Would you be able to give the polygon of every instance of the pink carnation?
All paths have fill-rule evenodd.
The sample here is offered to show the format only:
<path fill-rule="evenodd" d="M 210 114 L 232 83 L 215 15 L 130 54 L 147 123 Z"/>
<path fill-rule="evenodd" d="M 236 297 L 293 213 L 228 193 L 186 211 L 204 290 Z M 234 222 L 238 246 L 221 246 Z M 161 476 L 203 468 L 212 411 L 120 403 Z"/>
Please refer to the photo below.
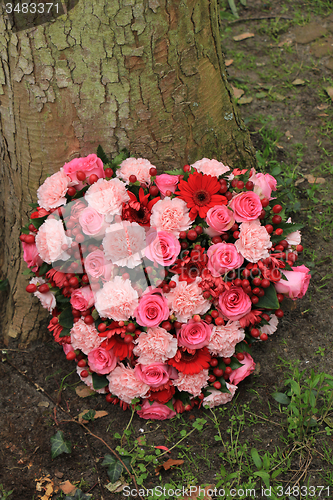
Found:
<path fill-rule="evenodd" d="M 117 363 L 117 359 L 114 354 L 113 349 L 107 350 L 101 347 L 97 347 L 89 352 L 88 357 L 89 368 L 94 372 L 101 374 L 105 374 L 109 373 L 116 367 Z"/>
<path fill-rule="evenodd" d="M 252 357 L 246 352 L 242 354 L 244 354 L 244 359 L 240 362 L 243 366 L 233 370 L 229 377 L 230 382 L 233 384 L 237 385 L 254 371 L 256 365 Z"/>
<path fill-rule="evenodd" d="M 74 349 L 74 350 L 78 349 L 82 351 L 84 354 L 88 355 L 90 351 L 100 346 L 104 338 L 99 337 L 98 332 L 94 325 L 88 325 L 81 319 L 74 324 L 70 332 L 71 334 L 71 343 Z"/>
<path fill-rule="evenodd" d="M 152 328 L 148 328 L 147 332 L 142 332 L 134 342 L 136 345 L 133 350 L 134 355 L 138 357 L 137 362 L 143 364 L 150 364 L 156 362 L 164 362 L 168 359 L 172 358 L 176 355 L 177 349 L 177 339 L 175 338 L 163 328 L 159 327 Z"/>
<path fill-rule="evenodd" d="M 29 244 L 22 241 L 23 253 L 23 258 L 24 260 L 27 264 L 28 268 L 30 268 L 35 272 L 37 271 L 38 267 L 40 267 L 43 262 L 38 253 L 38 251 L 35 243 L 29 243 Z"/>
<path fill-rule="evenodd" d="M 71 256 L 62 249 L 63 245 L 71 246 L 72 239 L 66 236 L 62 221 L 52 218 L 48 218 L 40 227 L 35 239 L 38 252 L 41 259 L 49 264 L 58 260 L 67 261 Z"/>
<path fill-rule="evenodd" d="M 72 293 L 71 296 L 70 302 L 73 308 L 74 308 L 80 311 L 85 311 L 90 308 L 94 305 L 94 295 L 89 285 L 84 287 L 75 289 Z"/>
<path fill-rule="evenodd" d="M 189 284 L 185 281 L 179 281 L 178 275 L 172 279 L 177 283 L 177 286 L 167 294 L 167 298 L 171 314 L 174 313 L 178 321 L 182 322 L 186 322 L 196 314 L 202 314 L 208 311 L 211 305 L 210 301 L 203 298 L 202 290 L 198 285 L 202 279 L 197 277 L 195 281 Z"/>
<path fill-rule="evenodd" d="M 162 196 L 166 196 L 166 191 L 170 191 L 173 193 L 175 193 L 179 180 L 179 175 L 162 174 L 155 177 L 155 183 L 158 188 L 159 189 Z"/>
<path fill-rule="evenodd" d="M 84 263 L 85 269 L 87 274 L 93 278 L 101 278 L 105 280 L 105 281 L 109 281 L 113 275 L 113 266 L 112 262 L 106 259 L 104 253 L 100 250 L 95 250 L 89 253 L 86 257 Z"/>
<path fill-rule="evenodd" d="M 223 326 L 213 326 L 213 330 L 209 341 L 208 348 L 211 354 L 220 356 L 225 358 L 230 357 L 234 354 L 235 350 L 235 346 L 245 338 L 245 334 L 244 330 L 240 326 L 239 321 L 229 321 Z"/>
<path fill-rule="evenodd" d="M 151 227 L 156 227 L 157 231 L 166 231 L 172 233 L 178 237 L 181 231 L 187 231 L 191 226 L 191 220 L 189 216 L 189 210 L 185 201 L 179 198 L 172 198 L 167 197 L 162 200 L 160 200 L 153 206 L 150 221 Z"/>
<path fill-rule="evenodd" d="M 83 182 L 77 180 L 77 171 L 81 171 L 85 173 L 87 177 L 93 174 L 97 175 L 98 178 L 105 178 L 105 174 L 102 161 L 96 154 L 91 154 L 85 157 L 76 158 L 65 164 L 63 168 L 66 173 L 73 181 L 77 181 L 77 189 L 81 190 L 84 186 Z"/>
<path fill-rule="evenodd" d="M 167 320 L 169 316 L 169 310 L 167 301 L 163 295 L 162 291 L 159 288 L 150 292 L 146 293 L 140 298 L 138 306 L 134 314 L 136 318 L 137 323 L 141 326 L 150 327 L 158 326 L 161 322 Z"/>
<path fill-rule="evenodd" d="M 184 391 L 188 392 L 194 396 L 199 396 L 203 388 L 208 385 L 209 371 L 207 370 L 203 370 L 198 373 L 191 375 L 179 372 L 178 379 L 173 382 L 173 385 L 177 387 L 179 391 Z"/>
<path fill-rule="evenodd" d="M 105 394 L 106 392 L 106 388 L 98 389 L 94 389 L 92 375 L 88 375 L 88 377 L 82 377 L 81 375 L 82 371 L 86 370 L 86 368 L 77 366 L 76 369 L 79 376 L 82 382 L 83 382 L 92 390 L 96 392 L 101 394 Z"/>
<path fill-rule="evenodd" d="M 146 257 L 153 262 L 159 264 L 163 266 L 169 266 L 173 264 L 176 260 L 181 250 L 181 247 L 179 241 L 174 234 L 164 231 L 156 232 L 152 230 L 147 234 L 147 246 L 145 250 Z"/>
<path fill-rule="evenodd" d="M 135 370 L 129 367 L 126 367 L 122 364 L 118 365 L 107 377 L 109 381 L 109 387 L 110 393 L 118 397 L 122 400 L 129 404 L 130 404 L 133 399 L 138 397 L 140 398 L 145 396 L 149 389 L 149 385 L 144 383 L 135 376 Z"/>
<path fill-rule="evenodd" d="M 279 293 L 288 295 L 291 299 L 295 300 L 304 296 L 308 288 L 311 277 L 310 270 L 306 266 L 302 265 L 300 266 L 292 267 L 292 271 L 287 271 L 283 270 L 283 273 L 287 280 L 281 279 L 278 282 L 274 283 L 275 288 L 278 294 Z"/>
<path fill-rule="evenodd" d="M 167 406 L 156 401 L 152 402 L 154 403 L 150 405 L 149 401 L 145 400 L 141 407 L 141 410 L 137 411 L 137 413 L 141 418 L 149 420 L 153 419 L 154 420 L 161 420 L 170 419 L 176 416 L 176 412 L 172 410 Z"/>
<path fill-rule="evenodd" d="M 154 167 L 147 159 L 140 158 L 136 159 L 131 157 L 123 161 L 120 165 L 120 167 L 117 171 L 117 176 L 119 177 L 128 184 L 129 182 L 129 178 L 131 175 L 135 175 L 138 181 L 147 185 L 149 185 L 151 180 L 150 169 Z"/>
<path fill-rule="evenodd" d="M 180 346 L 186 347 L 190 349 L 200 349 L 208 344 L 212 331 L 212 326 L 202 321 L 197 322 L 192 319 L 185 324 L 183 324 L 177 334 L 178 344 Z"/>
<path fill-rule="evenodd" d="M 225 404 L 231 401 L 237 389 L 237 386 L 227 383 L 226 382 L 226 386 L 230 393 L 222 392 L 218 390 L 213 388 L 209 388 L 208 390 L 210 394 L 203 399 L 203 406 L 207 406 L 211 408 L 218 406 L 222 404 Z"/>
<path fill-rule="evenodd" d="M 95 297 L 95 307 L 101 317 L 106 317 L 118 321 L 127 321 L 130 317 L 134 315 L 134 312 L 138 304 L 138 294 L 132 287 L 129 279 L 123 280 L 120 276 L 116 276 L 114 279 L 104 284 L 103 288 L 97 291 Z"/>
<path fill-rule="evenodd" d="M 177 370 L 173 367 L 167 364 L 165 364 L 158 362 L 156 362 L 148 365 L 136 364 L 134 371 L 136 378 L 153 388 L 157 388 L 167 383 L 171 379 L 177 378 L 178 374 Z"/>
<path fill-rule="evenodd" d="M 243 222 L 240 226 L 240 230 L 239 239 L 235 243 L 235 247 L 242 256 L 250 262 L 255 263 L 262 259 L 269 257 L 269 253 L 268 251 L 272 245 L 269 234 L 264 226 L 261 225 L 259 220 L 255 220 L 250 222 Z"/>
<path fill-rule="evenodd" d="M 145 229 L 135 222 L 123 221 L 122 222 L 113 224 L 106 229 L 104 238 L 102 242 L 106 258 L 119 266 L 125 266 L 131 269 L 141 264 L 144 251 L 146 246 L 145 235 Z"/>
<path fill-rule="evenodd" d="M 104 215 L 100 214 L 93 208 L 87 206 L 80 214 L 79 218 L 79 222 L 82 228 L 83 233 L 89 236 L 93 236 L 96 238 L 101 238 L 104 236 L 106 227 L 108 226 L 104 219 Z"/>
<path fill-rule="evenodd" d="M 221 310 L 223 316 L 227 319 L 233 321 L 237 321 L 250 312 L 252 307 L 252 303 L 248 295 L 244 291 L 242 287 L 233 286 L 229 289 L 224 291 L 219 297 L 219 306 Z"/>
<path fill-rule="evenodd" d="M 193 168 L 198 172 L 200 172 L 206 175 L 208 175 L 218 177 L 231 170 L 230 169 L 230 168 L 222 163 L 214 159 L 211 160 L 206 158 L 200 159 L 202 160 L 197 161 L 193 164 L 190 166 Z"/>
<path fill-rule="evenodd" d="M 108 181 L 104 179 L 100 179 L 95 183 L 90 186 L 85 195 L 85 199 L 90 207 L 94 208 L 98 212 L 103 215 L 107 216 L 107 223 L 111 220 L 114 215 L 122 213 L 122 204 L 129 200 L 129 196 L 126 190 L 126 186 L 123 182 L 116 178 L 115 178 Z"/>
<path fill-rule="evenodd" d="M 235 221 L 233 216 L 233 212 L 224 205 L 216 205 L 208 210 L 206 218 L 206 221 L 209 226 L 205 231 L 208 235 L 212 237 L 220 234 L 229 230 L 233 226 Z"/>
<path fill-rule="evenodd" d="M 209 257 L 207 267 L 211 272 L 214 277 L 219 277 L 217 276 L 223 275 L 229 271 L 234 269 L 238 269 L 244 262 L 244 258 L 238 253 L 237 249 L 234 244 L 230 243 L 223 243 L 225 242 L 211 245 L 207 251 L 208 259 Z"/>
<path fill-rule="evenodd" d="M 236 222 L 248 222 L 256 219 L 259 217 L 262 210 L 262 207 L 260 199 L 258 195 L 251 191 L 247 191 L 238 194 L 232 198 L 229 204 L 234 213 L 234 217 Z"/>
<path fill-rule="evenodd" d="M 272 335 L 277 329 L 278 323 L 279 322 L 277 316 L 274 314 L 272 314 L 272 315 L 268 323 L 268 324 L 261 326 L 259 330 L 260 330 L 260 333 L 264 333 L 268 335 Z"/>
<path fill-rule="evenodd" d="M 254 187 L 253 192 L 257 194 L 261 198 L 259 199 L 268 198 L 269 200 L 273 199 L 271 196 L 271 191 L 276 190 L 277 182 L 275 178 L 269 174 L 258 173 L 256 174 L 255 170 L 251 168 L 251 175 L 248 181 L 252 181 L 254 183 Z"/>
<path fill-rule="evenodd" d="M 42 306 L 46 309 L 51 313 L 52 311 L 56 306 L 56 300 L 54 294 L 50 291 L 46 293 L 42 293 L 37 290 L 34 294 L 40 301 Z M 47 282 L 42 278 L 40 277 L 33 277 L 29 282 L 29 284 L 34 284 L 38 286 Z"/>
<path fill-rule="evenodd" d="M 68 177 L 63 169 L 60 170 L 46 179 L 42 185 L 38 188 L 37 193 L 38 203 L 40 207 L 46 210 L 59 207 L 66 204 L 67 201 L 65 197 L 68 188 L 71 183 L 70 177 Z"/>

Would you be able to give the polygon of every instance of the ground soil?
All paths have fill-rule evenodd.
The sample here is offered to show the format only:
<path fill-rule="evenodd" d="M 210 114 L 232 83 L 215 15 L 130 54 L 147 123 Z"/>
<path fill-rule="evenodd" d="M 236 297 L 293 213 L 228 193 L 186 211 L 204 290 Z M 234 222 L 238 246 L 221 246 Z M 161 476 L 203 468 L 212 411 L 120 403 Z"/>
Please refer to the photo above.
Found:
<path fill-rule="evenodd" d="M 331 198 L 330 183 L 332 176 L 328 170 L 318 170 L 323 161 L 329 164 L 332 151 L 328 121 L 332 115 L 332 104 L 324 89 L 332 87 L 333 49 L 330 39 L 333 29 L 333 14 L 314 9 L 308 20 L 312 24 L 298 25 L 293 20 L 298 8 L 306 15 L 310 2 L 295 1 L 285 3 L 248 0 L 246 9 L 239 5 L 240 18 L 250 17 L 254 20 L 231 23 L 227 20 L 222 20 L 223 50 L 227 60 L 235 59 L 228 69 L 230 84 L 244 90 L 244 97 L 252 97 L 252 102 L 241 105 L 241 113 L 252 134 L 255 149 L 260 150 L 265 146 L 259 130 L 268 120 L 278 133 L 277 161 L 292 165 L 298 161 L 298 193 L 303 209 L 294 217 L 307 223 L 308 191 L 312 186 L 304 176 L 311 174 L 325 178 L 327 190 L 320 194 L 313 210 L 313 218 L 309 227 L 302 231 L 304 245 L 311 253 L 305 255 L 304 262 L 312 266 L 313 277 L 307 295 L 296 303 L 284 301 L 285 315 L 276 334 L 254 348 L 254 357 L 259 363 L 255 374 L 239 385 L 238 404 L 249 404 L 253 412 L 267 414 L 269 404 L 274 405 L 271 394 L 275 388 L 282 387 L 285 370 L 279 360 L 300 360 L 300 369 L 311 368 L 332 374 L 333 311 L 331 279 L 325 279 L 332 271 L 332 241 L 328 226 L 321 231 L 315 229 L 318 214 L 325 211 Z M 41 498 L 50 484 L 55 493 L 59 484 L 67 480 L 92 493 L 95 499 L 107 499 L 116 496 L 104 488 L 109 481 L 101 460 L 108 451 L 105 446 L 76 423 L 67 422 L 85 409 L 106 410 L 109 415 L 89 424 L 90 430 L 107 441 L 113 449 L 118 443 L 113 437 L 115 432 L 122 433 L 132 414 L 106 402 L 103 396 L 80 398 L 75 391 L 77 377 L 75 372 L 66 378 L 65 389 L 60 387 L 62 379 L 74 369 L 74 363 L 67 362 L 60 347 L 51 341 L 23 350 L 4 351 L 0 368 L 0 482 L 5 490 L 14 490 L 10 499 L 29 500 Z M 185 441 L 192 455 L 200 453 L 202 441 L 209 445 L 210 466 L 200 464 L 200 470 L 186 462 L 183 467 L 201 481 L 214 485 L 221 461 L 218 455 L 221 445 L 214 440 L 215 429 L 209 424 L 200 435 L 194 433 Z M 135 416 L 132 423 L 134 439 L 145 433 L 151 444 L 171 447 L 179 438 L 170 422 L 147 422 Z M 244 428 L 242 441 L 265 450 L 281 444 L 273 424 L 263 423 Z M 60 429 L 72 443 L 72 454 L 63 454 L 52 461 L 50 452 L 50 438 Z M 315 455 L 303 480 L 316 485 L 323 481 L 317 473 L 323 466 Z M 152 472 L 145 481 L 146 488 L 162 483 Z M 162 473 L 162 482 L 181 477 L 178 472 Z M 248 32 L 255 36 L 235 42 L 232 37 Z M 206 411 L 195 409 L 194 417 L 206 417 Z M 227 417 L 221 425 L 223 433 L 229 424 Z M 184 422 L 193 422 L 193 416 L 185 414 Z M 60 497 L 59 489 L 57 494 L 43 497 L 43 499 Z M 179 453 L 176 449 L 170 456 L 177 459 Z M 304 83 L 292 84 L 297 78 Z M 276 20 L 277 15 L 289 17 Z M 291 469 L 301 467 L 296 462 Z"/>

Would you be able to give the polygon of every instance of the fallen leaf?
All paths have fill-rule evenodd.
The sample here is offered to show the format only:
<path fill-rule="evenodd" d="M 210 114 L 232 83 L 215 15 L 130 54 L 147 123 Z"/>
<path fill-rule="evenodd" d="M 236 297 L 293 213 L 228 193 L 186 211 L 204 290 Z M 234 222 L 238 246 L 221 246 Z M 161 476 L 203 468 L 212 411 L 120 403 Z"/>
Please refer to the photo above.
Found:
<path fill-rule="evenodd" d="M 184 460 L 177 460 L 169 458 L 165 463 L 159 465 L 155 468 L 155 472 L 158 473 L 163 469 L 165 470 L 169 470 L 172 466 L 178 465 L 182 465 L 184 462 Z"/>
<path fill-rule="evenodd" d="M 248 97 L 244 96 L 245 97 L 241 97 L 238 101 L 238 104 L 242 105 L 244 104 L 248 104 L 252 102 L 253 100 L 253 98 L 252 97 Z"/>
<path fill-rule="evenodd" d="M 79 423 L 87 423 L 90 421 L 83 419 L 83 417 L 84 415 L 90 411 L 91 410 L 85 410 L 78 415 L 78 419 Z M 94 415 L 94 420 L 108 415 L 108 412 L 102 410 L 100 411 L 96 411 Z"/>
<path fill-rule="evenodd" d="M 244 90 L 240 89 L 237 88 L 231 85 L 234 97 L 237 99 L 238 99 L 244 94 Z"/>
<path fill-rule="evenodd" d="M 123 483 L 119 480 L 114 483 L 108 483 L 105 487 L 108 491 L 116 493 L 121 492 L 127 485 L 128 487 L 128 483 Z"/>
<path fill-rule="evenodd" d="M 283 101 L 286 97 L 278 93 L 271 93 L 271 96 L 276 99 L 280 101 Z"/>
<path fill-rule="evenodd" d="M 232 59 L 227 59 L 229 60 L 225 60 L 225 64 L 227 68 L 228 67 L 235 61 Z"/>
<path fill-rule="evenodd" d="M 64 475 L 65 474 L 61 472 L 56 469 L 55 473 L 54 473 L 57 478 L 61 479 Z"/>
<path fill-rule="evenodd" d="M 302 178 L 297 180 L 296 180 L 295 184 L 296 186 L 304 182 L 304 179 Z"/>
<path fill-rule="evenodd" d="M 333 99 L 333 87 L 327 87 L 329 88 L 325 88 L 325 90 L 331 99 L 332 101 Z"/>
<path fill-rule="evenodd" d="M 204 487 L 202 486 L 190 486 L 190 492 L 185 495 L 186 496 L 181 499 L 184 500 L 190 499 L 193 500 L 210 500 L 213 498 L 212 497 L 209 493 L 209 492 L 213 492 L 214 489 L 212 485 L 209 485 Z"/>
<path fill-rule="evenodd" d="M 276 142 L 276 147 L 279 149 L 284 149 L 283 146 L 277 143 Z"/>
<path fill-rule="evenodd" d="M 267 96 L 266 92 L 259 92 L 255 94 L 255 95 L 257 99 L 261 99 Z"/>
<path fill-rule="evenodd" d="M 321 117 L 325 117 L 330 116 L 326 113 L 321 113 L 317 115 Z"/>
<path fill-rule="evenodd" d="M 89 387 L 84 384 L 80 384 L 82 385 L 77 386 L 75 390 L 76 393 L 79 397 L 84 398 L 89 396 L 96 393 L 94 392 L 96 391 L 91 390 Z"/>
<path fill-rule="evenodd" d="M 317 109 L 321 111 L 322 110 L 324 110 L 328 108 L 330 106 L 327 104 L 321 104 L 317 106 Z"/>
<path fill-rule="evenodd" d="M 313 184 L 315 183 L 319 184 L 323 184 L 327 181 L 324 178 L 320 177 L 315 177 L 311 174 L 307 174 L 303 176 L 308 180 L 309 183 Z"/>
<path fill-rule="evenodd" d="M 67 481 L 61 483 L 59 486 L 61 490 L 62 490 L 65 495 L 69 494 L 75 491 L 76 489 L 76 488 L 69 480 L 65 480 Z"/>
<path fill-rule="evenodd" d="M 155 446 L 156 449 L 165 450 L 163 451 L 170 452 L 170 451 L 167 447 L 163 446 Z"/>
<path fill-rule="evenodd" d="M 294 136 L 289 132 L 291 131 L 287 130 L 285 133 L 285 135 L 288 139 L 288 140 Z"/>
<path fill-rule="evenodd" d="M 45 495 L 37 497 L 41 500 L 48 500 L 53 496 L 54 490 L 54 485 L 53 481 L 49 478 L 49 475 L 46 476 L 39 479 L 36 479 L 37 484 L 36 485 L 36 491 L 40 491 L 44 490 L 44 494 Z"/>
<path fill-rule="evenodd" d="M 296 79 L 291 83 L 296 86 L 300 85 L 304 85 L 305 83 L 305 81 L 301 79 L 298 78 Z"/>
<path fill-rule="evenodd" d="M 48 408 L 49 406 L 49 402 L 44 401 L 39 403 L 38 402 L 38 407 L 44 407 Z"/>
<path fill-rule="evenodd" d="M 245 39 L 250 38 L 255 36 L 254 33 L 247 32 L 242 34 L 241 34 L 233 37 L 233 40 L 237 41 L 241 41 Z"/>

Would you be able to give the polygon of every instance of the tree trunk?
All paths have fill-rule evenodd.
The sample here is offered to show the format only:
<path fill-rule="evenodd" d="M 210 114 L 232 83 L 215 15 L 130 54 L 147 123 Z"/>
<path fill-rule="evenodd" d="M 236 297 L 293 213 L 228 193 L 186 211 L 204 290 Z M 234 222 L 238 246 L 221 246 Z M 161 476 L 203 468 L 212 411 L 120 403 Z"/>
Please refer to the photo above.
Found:
<path fill-rule="evenodd" d="M 1 279 L 8 277 L 10 286 L 2 295 L 2 319 L 5 342 L 15 338 L 22 346 L 44 336 L 47 313 L 38 305 L 39 301 L 25 292 L 27 280 L 20 274 L 25 267 L 19 243 L 20 228 L 26 222 L 29 211 L 28 203 L 36 202 L 36 190 L 43 180 L 73 158 L 95 152 L 99 143 L 111 157 L 126 147 L 133 156 L 148 158 L 158 169 L 178 167 L 205 157 L 216 158 L 231 166 L 254 166 L 254 157 L 250 139 L 232 101 L 219 39 L 217 1 L 212 0 L 81 0 L 70 12 L 50 23 L 16 33 L 11 30 L 9 22 L 3 15 L 0 19 L 0 48 L 2 61 L 0 65 L 1 131 L 1 227 L 4 250 L 0 261 Z"/>

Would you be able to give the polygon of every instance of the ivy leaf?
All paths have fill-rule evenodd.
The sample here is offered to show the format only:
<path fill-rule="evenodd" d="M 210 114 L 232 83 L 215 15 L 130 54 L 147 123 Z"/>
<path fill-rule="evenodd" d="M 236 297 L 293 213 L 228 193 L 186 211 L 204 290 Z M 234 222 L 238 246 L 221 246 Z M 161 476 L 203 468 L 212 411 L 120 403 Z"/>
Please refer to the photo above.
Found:
<path fill-rule="evenodd" d="M 65 500 L 89 500 L 92 498 L 92 494 L 86 494 L 81 491 L 83 490 L 78 489 L 75 491 L 75 495 L 73 496 L 66 495 Z"/>
<path fill-rule="evenodd" d="M 9 282 L 7 277 L 5 280 L 0 280 L 0 291 L 5 291 L 9 285 Z"/>
<path fill-rule="evenodd" d="M 113 483 L 117 481 L 120 477 L 123 469 L 123 467 L 119 460 L 112 456 L 107 454 L 104 458 L 103 463 L 102 461 L 102 466 L 107 466 L 108 468 L 107 473 L 111 482 Z"/>
<path fill-rule="evenodd" d="M 52 444 L 51 449 L 51 453 L 52 459 L 56 458 L 58 456 L 63 453 L 67 453 L 67 454 L 71 453 L 71 445 L 70 441 L 65 441 L 64 436 L 62 431 L 58 431 L 55 435 L 50 438 Z"/>
<path fill-rule="evenodd" d="M 269 287 L 265 289 L 265 294 L 264 296 L 259 298 L 259 302 L 256 304 L 256 308 L 259 309 L 272 309 L 274 310 L 279 309 L 279 302 L 277 298 L 277 294 L 275 288 L 273 284 L 269 284 L 271 285 Z"/>
<path fill-rule="evenodd" d="M 288 405 L 289 404 L 291 400 L 290 399 L 286 394 L 279 392 L 274 392 L 272 395 L 273 398 L 279 403 L 284 405 Z"/>
<path fill-rule="evenodd" d="M 102 160 L 103 164 L 107 164 L 111 162 L 110 161 L 103 149 L 101 145 L 99 145 L 97 149 L 97 156 Z"/>
<path fill-rule="evenodd" d="M 61 312 L 58 319 L 59 323 L 59 324 L 65 328 L 67 328 L 71 329 L 73 326 L 73 320 L 74 320 L 71 308 L 68 308 Z"/>
<path fill-rule="evenodd" d="M 92 375 L 93 387 L 96 390 L 102 389 L 108 385 L 108 380 L 105 375 L 98 375 L 97 373 L 93 373 Z"/>

